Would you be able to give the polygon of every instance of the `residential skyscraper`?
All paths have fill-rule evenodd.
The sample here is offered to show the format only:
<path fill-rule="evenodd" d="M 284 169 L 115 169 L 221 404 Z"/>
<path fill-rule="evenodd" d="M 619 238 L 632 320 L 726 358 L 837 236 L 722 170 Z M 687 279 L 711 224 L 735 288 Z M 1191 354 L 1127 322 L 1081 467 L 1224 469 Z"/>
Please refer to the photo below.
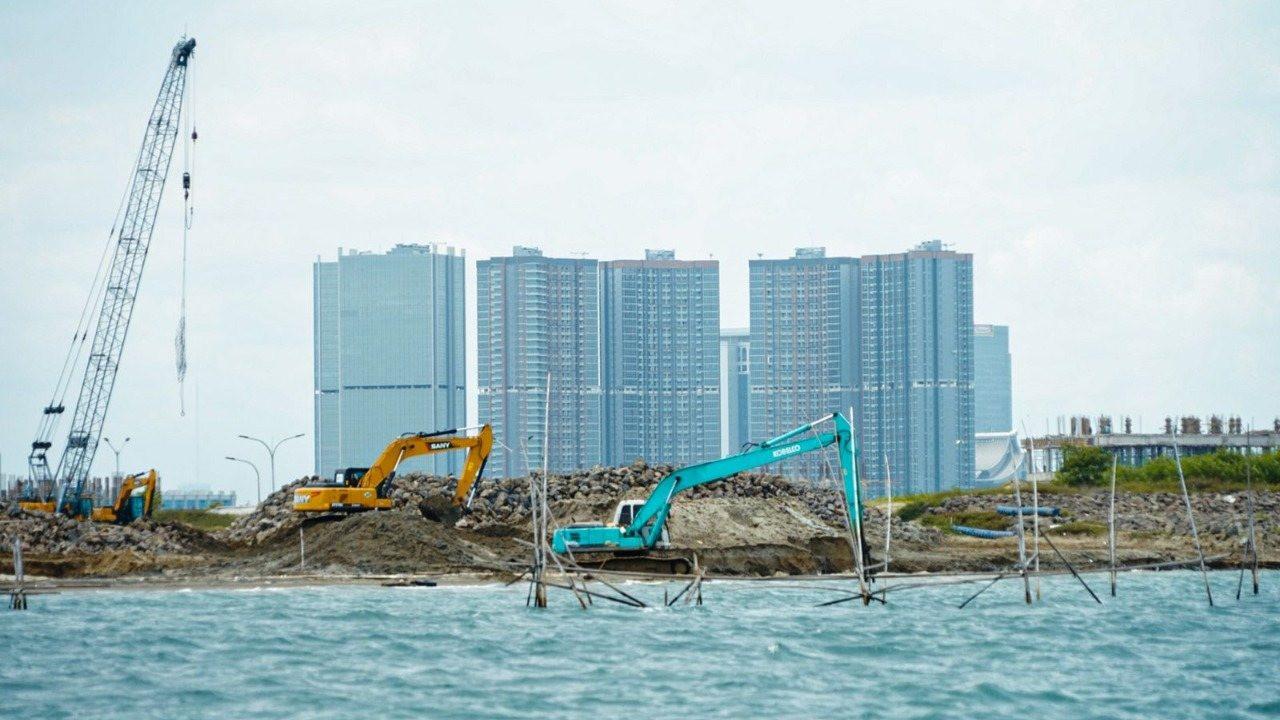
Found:
<path fill-rule="evenodd" d="M 759 441 L 772 437 L 836 411 L 848 414 L 855 405 L 859 379 L 859 261 L 851 257 L 826 257 L 824 248 L 799 248 L 791 259 L 750 259 L 750 440 Z M 773 465 L 772 470 L 795 478 L 814 481 L 834 477 L 837 470 L 827 467 L 822 453 L 813 453 Z"/>
<path fill-rule="evenodd" d="M 972 255 L 946 250 L 937 239 L 900 254 L 862 256 L 861 261 L 861 341 L 862 369 L 860 407 L 862 469 L 872 497 L 883 493 L 886 459 L 893 479 L 895 495 L 972 486 L 974 477 L 973 318 Z"/>
<path fill-rule="evenodd" d="M 590 259 L 545 258 L 537 248 L 515 247 L 511 257 L 498 257 L 477 262 L 478 408 L 480 422 L 488 422 L 507 447 L 495 445 L 485 472 L 491 477 L 520 476 L 543 466 L 544 429 L 547 425 L 546 395 L 548 372 L 551 378 L 550 429 L 548 466 L 551 472 L 566 472 L 602 463 L 601 415 L 603 407 L 600 378 L 598 261 Z"/>
<path fill-rule="evenodd" d="M 369 466 L 392 439 L 406 432 L 448 430 L 466 425 L 464 256 L 447 247 L 442 253 L 436 246 L 398 245 L 385 254 L 351 251 L 328 263 L 317 259 L 313 267 L 314 317 L 315 473 L 329 478 L 337 468 Z M 407 459 L 403 468 L 441 474 L 459 472 L 462 460 L 457 452 Z"/>
<path fill-rule="evenodd" d="M 717 260 L 675 261 L 673 251 L 648 250 L 645 260 L 620 260 L 601 263 L 603 384 L 605 393 L 604 454 L 608 464 L 623 465 L 641 457 L 651 463 L 686 464 L 719 457 L 721 447 L 719 361 L 719 281 Z"/>
<path fill-rule="evenodd" d="M 1008 326 L 999 325 L 975 324 L 973 333 L 975 433 L 1009 432 L 1013 429 L 1011 377 L 1011 356 L 1009 350 Z"/>
<path fill-rule="evenodd" d="M 723 329 L 720 342 L 721 378 L 721 410 L 722 434 L 721 454 L 726 455 L 739 452 L 745 443 L 750 440 L 749 409 L 750 398 L 749 363 L 750 338 L 748 329 Z"/>

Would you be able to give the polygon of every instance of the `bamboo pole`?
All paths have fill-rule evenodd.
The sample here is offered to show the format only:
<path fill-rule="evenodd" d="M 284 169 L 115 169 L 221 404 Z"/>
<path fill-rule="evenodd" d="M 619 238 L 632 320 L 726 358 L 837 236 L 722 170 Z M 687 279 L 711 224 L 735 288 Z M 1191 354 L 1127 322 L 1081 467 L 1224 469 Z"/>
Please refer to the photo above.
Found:
<path fill-rule="evenodd" d="M 547 521 L 547 479 L 549 464 L 549 444 L 550 410 L 552 386 L 552 375 L 549 371 L 546 376 L 544 411 L 543 462 L 535 522 L 536 568 L 535 572 L 536 582 L 534 602 L 536 608 L 547 608 L 547 584 L 545 579 L 546 567 L 546 559 L 550 553 L 546 543 Z M 583 603 L 580 595 L 579 602 Z"/>
<path fill-rule="evenodd" d="M 1179 480 L 1182 494 L 1189 519 L 1193 540 L 1197 553 L 1208 602 L 1211 607 L 1214 605 L 1210 586 L 1207 575 L 1207 570 L 1205 566 L 1203 550 L 1198 537 L 1198 533 L 1181 463 L 1179 447 L 1176 440 L 1176 433 L 1171 433 L 1171 437 Z"/>
<path fill-rule="evenodd" d="M 1248 526 L 1248 539 L 1252 562 L 1252 591 L 1256 596 L 1259 592 L 1259 565 L 1255 523 L 1254 497 L 1251 479 L 1251 459 L 1252 455 L 1250 437 L 1246 432 L 1246 475 Z"/>
<path fill-rule="evenodd" d="M 1067 559 L 1056 547 L 1047 534 L 1045 540 L 1063 562 L 1072 575 L 1079 581 L 1098 604 L 1101 604 L 1101 601 Z"/>
<path fill-rule="evenodd" d="M 1017 528 L 1019 563 L 1019 569 L 1024 585 L 1024 596 L 1026 604 L 1030 605 L 1032 601 L 1029 580 L 1027 573 L 1027 562 L 1022 507 L 1022 502 L 1020 490 L 1020 481 L 1016 472 L 1014 475 L 1015 496 L 1017 507 Z"/>
<path fill-rule="evenodd" d="M 1035 597 L 1037 601 L 1041 600 L 1041 591 L 1039 541 L 1040 534 L 1039 523 L 1038 482 L 1034 469 L 1034 441 L 1028 433 L 1029 457 L 1028 465 L 1033 495 L 1033 549 L 1035 584 Z M 1026 432 L 1025 422 L 1023 431 Z"/>
<path fill-rule="evenodd" d="M 890 563 L 891 528 L 893 512 L 892 480 L 890 468 L 887 458 L 887 453 L 883 457 L 885 467 L 886 487 L 885 541 L 883 566 L 883 572 L 888 574 Z M 882 587 L 887 589 L 887 580 L 884 579 Z"/>
<path fill-rule="evenodd" d="M 1113 454 L 1110 488 L 1110 499 L 1108 529 L 1108 538 L 1110 573 L 1110 589 L 1112 598 L 1116 596 L 1117 575 L 1116 570 L 1116 541 L 1115 518 L 1116 485 L 1118 456 Z"/>
<path fill-rule="evenodd" d="M 24 584 L 25 576 L 24 572 L 21 542 L 20 538 L 15 534 L 12 542 L 15 585 L 11 594 L 11 601 L 10 606 L 12 610 L 24 610 L 28 609 L 27 599 Z"/>

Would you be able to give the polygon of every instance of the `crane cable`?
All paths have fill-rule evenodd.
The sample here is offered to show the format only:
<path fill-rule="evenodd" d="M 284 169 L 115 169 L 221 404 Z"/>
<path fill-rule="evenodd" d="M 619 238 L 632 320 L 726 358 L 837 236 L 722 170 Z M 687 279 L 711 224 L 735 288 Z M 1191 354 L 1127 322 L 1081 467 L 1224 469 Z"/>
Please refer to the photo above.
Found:
<path fill-rule="evenodd" d="M 184 144 L 183 177 L 183 213 L 180 315 L 175 336 L 175 359 L 177 378 L 179 386 L 180 415 L 185 417 L 185 380 L 187 368 L 186 347 L 186 314 L 188 247 L 188 231 L 192 228 L 194 209 L 190 201 L 191 172 L 194 168 L 194 145 L 198 136 L 194 122 L 193 76 L 189 67 L 183 93 L 189 96 L 187 107 Z"/>
<path fill-rule="evenodd" d="M 95 273 L 66 353 L 61 371 L 47 407 L 65 407 L 66 398 L 75 377 L 75 369 L 83 352 L 85 342 L 88 336 L 90 317 L 96 317 L 97 312 L 89 313 L 101 306 L 107 279 L 104 269 L 109 268 L 109 254 L 123 213 L 128 200 L 131 183 L 122 192 L 111 228 L 104 242 Z M 37 431 L 37 436 L 42 440 L 52 436 L 63 412 L 43 413 Z M 140 148 L 134 162 L 135 168 L 142 157 Z"/>

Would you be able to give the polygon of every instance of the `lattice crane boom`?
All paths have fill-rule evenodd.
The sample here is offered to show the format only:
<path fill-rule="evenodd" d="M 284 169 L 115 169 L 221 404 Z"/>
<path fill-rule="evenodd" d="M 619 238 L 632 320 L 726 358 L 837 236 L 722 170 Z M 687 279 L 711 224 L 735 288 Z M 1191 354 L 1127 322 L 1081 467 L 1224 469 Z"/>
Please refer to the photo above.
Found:
<path fill-rule="evenodd" d="M 183 38 L 173 48 L 162 84 L 147 124 L 142 145 L 128 191 L 102 296 L 89 354 L 66 445 L 55 474 L 50 475 L 46 452 L 50 445 L 48 437 L 40 437 L 34 444 L 30 462 L 33 484 L 56 479 L 61 487 L 58 509 L 64 512 L 72 511 L 85 485 L 100 439 L 127 334 L 176 141 L 181 129 L 180 122 L 188 65 L 197 42 L 192 38 Z"/>

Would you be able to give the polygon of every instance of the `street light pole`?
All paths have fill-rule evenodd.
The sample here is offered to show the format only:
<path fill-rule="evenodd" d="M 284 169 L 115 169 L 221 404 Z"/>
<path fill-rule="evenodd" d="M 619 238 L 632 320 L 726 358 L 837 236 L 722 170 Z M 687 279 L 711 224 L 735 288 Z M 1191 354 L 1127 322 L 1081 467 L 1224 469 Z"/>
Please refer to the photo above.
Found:
<path fill-rule="evenodd" d="M 115 455 L 115 475 L 116 479 L 120 479 L 120 464 L 119 460 L 121 452 L 131 439 L 131 437 L 126 437 L 119 448 L 115 447 L 109 438 L 105 437 L 103 439 L 108 445 Z"/>
<path fill-rule="evenodd" d="M 269 455 L 271 466 L 271 489 L 273 493 L 276 489 L 274 456 L 276 451 L 280 445 L 289 440 L 303 437 L 306 433 L 302 433 L 279 440 L 272 445 L 261 439 L 243 434 L 237 436 L 243 439 L 253 440 L 263 445 L 267 450 Z"/>
<path fill-rule="evenodd" d="M 247 460 L 242 459 L 230 456 L 224 456 L 227 460 L 239 462 L 247 464 L 255 470 L 255 478 L 257 490 L 257 498 L 258 505 L 261 505 L 262 500 L 261 495 L 260 478 L 260 474 L 255 464 Z"/>

